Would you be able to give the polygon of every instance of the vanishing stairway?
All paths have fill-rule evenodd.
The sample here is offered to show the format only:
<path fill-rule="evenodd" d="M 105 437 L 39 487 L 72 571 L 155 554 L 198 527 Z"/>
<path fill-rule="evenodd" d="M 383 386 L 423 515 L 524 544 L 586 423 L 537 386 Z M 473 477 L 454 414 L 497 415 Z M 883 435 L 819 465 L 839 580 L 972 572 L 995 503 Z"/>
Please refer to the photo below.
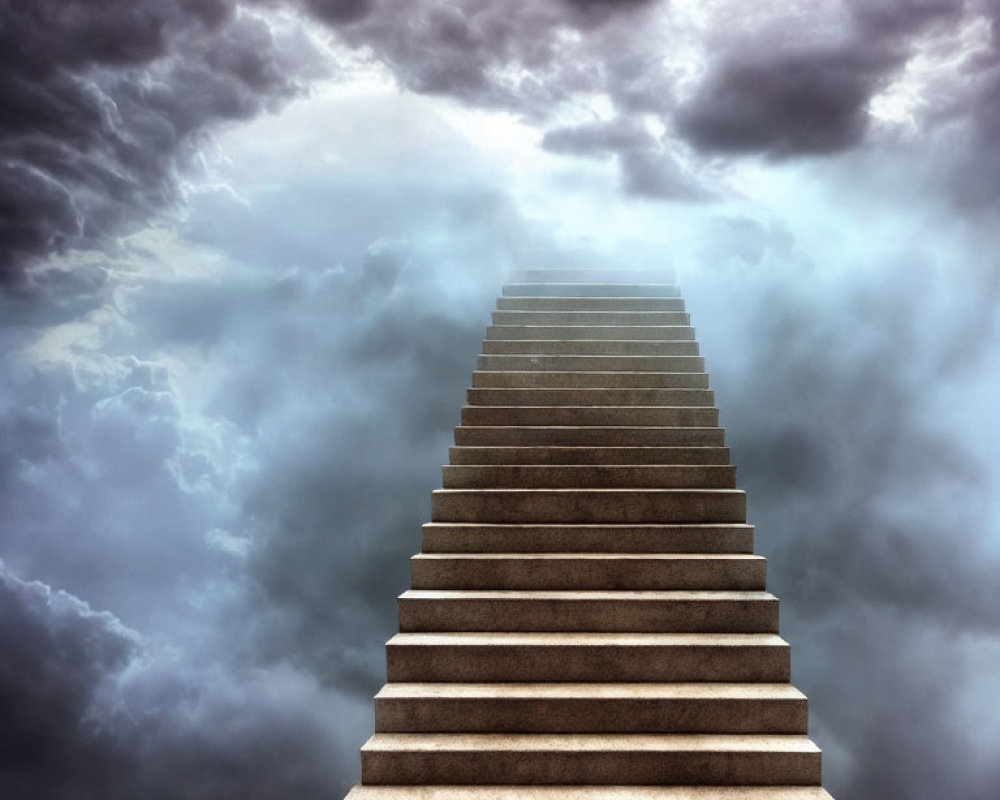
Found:
<path fill-rule="evenodd" d="M 350 800 L 622 800 L 831 800 L 821 786 L 820 751 L 807 736 L 807 700 L 790 682 L 789 646 L 778 634 L 778 600 L 765 591 L 765 559 L 753 554 L 753 527 L 745 523 L 745 494 L 735 488 L 735 474 L 691 324 L 677 289 L 660 272 L 516 271 L 499 297 L 440 489 L 432 494 L 432 521 L 424 526 L 422 552 L 412 559 L 412 589 L 399 597 L 400 632 L 387 643 L 388 683 L 375 698 L 376 732 L 362 748 L 362 782 L 347 795 Z"/>

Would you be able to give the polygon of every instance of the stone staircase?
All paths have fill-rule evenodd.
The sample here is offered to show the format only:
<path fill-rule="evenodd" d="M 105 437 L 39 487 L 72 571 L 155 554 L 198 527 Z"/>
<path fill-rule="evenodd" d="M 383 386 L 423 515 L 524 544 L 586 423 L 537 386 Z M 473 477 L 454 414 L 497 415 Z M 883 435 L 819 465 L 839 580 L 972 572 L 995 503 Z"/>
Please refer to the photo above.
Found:
<path fill-rule="evenodd" d="M 789 646 L 778 634 L 778 600 L 765 590 L 765 559 L 753 554 L 753 536 L 707 379 L 682 298 L 661 272 L 516 271 L 499 299 L 443 476 L 443 488 L 432 493 L 432 521 L 423 528 L 422 552 L 412 558 L 412 588 L 399 597 L 400 632 L 387 643 L 388 684 L 375 696 L 376 732 L 362 748 L 362 783 L 349 792 L 348 800 L 831 800 L 821 786 L 820 751 L 807 736 L 807 700 L 789 681 Z"/>

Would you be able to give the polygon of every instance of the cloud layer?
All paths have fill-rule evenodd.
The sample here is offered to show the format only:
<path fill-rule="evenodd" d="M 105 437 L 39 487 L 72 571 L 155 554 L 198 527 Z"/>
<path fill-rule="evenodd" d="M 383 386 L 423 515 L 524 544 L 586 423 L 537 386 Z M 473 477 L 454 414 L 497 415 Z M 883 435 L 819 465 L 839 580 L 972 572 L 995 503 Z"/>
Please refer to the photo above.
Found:
<path fill-rule="evenodd" d="M 328 798 L 353 783 L 401 592 L 490 309 L 508 267 L 624 264 L 680 267 L 783 618 L 835 796 L 983 799 L 995 794 L 997 725 L 983 715 L 1000 661 L 994 578 L 998 556 L 993 449 L 1000 272 L 996 251 L 997 4 L 935 0 L 746 4 L 570 1 L 307 0 L 220 2 L 0 3 L 0 154 L 0 251 L 0 560 L 0 697 L 10 716 L 1 741 L 0 792 L 21 798 Z"/>

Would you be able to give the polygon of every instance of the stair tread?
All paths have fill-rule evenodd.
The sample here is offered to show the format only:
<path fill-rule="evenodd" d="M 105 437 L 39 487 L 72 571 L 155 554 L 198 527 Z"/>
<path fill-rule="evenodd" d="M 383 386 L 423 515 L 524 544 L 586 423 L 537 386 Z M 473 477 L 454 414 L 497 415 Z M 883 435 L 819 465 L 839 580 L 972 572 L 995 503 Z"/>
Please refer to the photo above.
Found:
<path fill-rule="evenodd" d="M 475 561 L 618 561 L 663 561 L 667 562 L 682 561 L 712 561 L 727 560 L 749 562 L 764 562 L 766 557 L 757 554 L 739 553 L 608 553 L 581 552 L 577 553 L 504 553 L 500 552 L 470 553 L 421 553 L 413 554 L 410 560 L 435 561 L 456 561 L 460 560 Z"/>
<path fill-rule="evenodd" d="M 386 786 L 356 785 L 344 800 L 832 800 L 831 795 L 819 786 L 671 786 L 637 785 L 579 786 L 567 785 L 512 785 L 450 786 L 432 785 L 410 786 Z"/>
<path fill-rule="evenodd" d="M 398 751 L 428 751 L 432 752 L 495 751 L 532 752 L 544 751 L 567 752 L 638 751 L 651 752 L 784 752 L 819 753 L 819 747 L 805 734 L 686 734 L 632 733 L 619 734 L 599 733 L 516 734 L 460 733 L 375 733 L 362 748 L 362 752 L 385 750 Z"/>
<path fill-rule="evenodd" d="M 650 683 L 388 683 L 377 693 L 376 698 L 470 698 L 483 699 L 532 698 L 555 699 L 726 699 L 805 700 L 805 695 L 790 683 Z"/>
<path fill-rule="evenodd" d="M 530 646 L 534 645 L 576 647 L 601 646 L 744 646 L 785 648 L 789 644 L 777 633 L 674 633 L 564 632 L 422 632 L 418 633 L 396 633 L 388 643 L 403 646 L 417 645 L 484 646 Z"/>
<path fill-rule="evenodd" d="M 762 590 L 570 590 L 450 589 L 408 589 L 398 596 L 402 599 L 485 599 L 534 600 L 571 600 L 644 601 L 682 600 L 712 601 L 754 600 L 764 602 L 777 601 L 777 596 Z"/>

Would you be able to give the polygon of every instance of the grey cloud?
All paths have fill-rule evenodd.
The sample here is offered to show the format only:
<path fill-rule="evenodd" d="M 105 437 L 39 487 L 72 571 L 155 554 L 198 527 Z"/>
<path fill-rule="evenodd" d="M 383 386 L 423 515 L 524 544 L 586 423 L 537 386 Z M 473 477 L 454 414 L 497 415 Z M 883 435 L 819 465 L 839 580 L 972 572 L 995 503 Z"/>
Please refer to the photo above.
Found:
<path fill-rule="evenodd" d="M 974 738 L 988 751 L 1000 744 L 1000 730 L 992 721 L 965 717 L 966 687 L 996 670 L 995 653 L 978 642 L 996 642 L 1000 634 L 994 609 L 1000 602 L 989 512 L 990 471 L 973 453 L 962 423 L 942 421 L 933 411 L 950 390 L 946 380 L 955 346 L 974 347 L 968 357 L 986 371 L 990 337 L 974 336 L 948 319 L 959 308 L 972 312 L 995 301 L 976 281 L 957 278 L 946 299 L 927 294 L 929 267 L 917 254 L 905 253 L 864 277 L 818 284 L 809 275 L 772 267 L 789 244 L 762 238 L 753 261 L 772 265 L 766 274 L 731 262 L 714 277 L 690 276 L 688 297 L 710 366 L 730 444 L 757 528 L 757 550 L 768 557 L 769 588 L 782 598 L 782 633 L 794 646 L 795 681 L 809 696 L 815 737 L 828 751 L 825 773 L 830 791 L 837 797 L 985 798 L 995 785 L 996 770 L 967 745 Z M 724 324 L 728 341 L 715 340 Z"/>
<path fill-rule="evenodd" d="M 692 177 L 684 173 L 679 162 L 671 154 L 645 150 L 627 150 L 619 155 L 624 189 L 628 194 L 651 199 L 702 202 L 715 199 L 716 195 L 701 185 Z"/>
<path fill-rule="evenodd" d="M 692 175 L 686 174 L 680 162 L 663 148 L 653 135 L 642 125 L 629 117 L 619 117 L 611 120 L 550 129 L 542 139 L 543 148 L 556 153 L 589 157 L 617 157 L 622 187 L 626 194 L 651 199 L 696 202 L 713 199 L 715 194 L 703 186 Z"/>
<path fill-rule="evenodd" d="M 726 152 L 765 152 L 780 156 L 838 152 L 861 142 L 868 128 L 867 101 L 897 62 L 858 47 L 836 47 L 789 52 L 777 45 L 729 58 L 714 66 L 694 99 L 678 108 L 676 123 L 680 134 L 700 148 Z"/>
<path fill-rule="evenodd" d="M 296 93 L 296 58 L 306 62 L 310 55 L 284 53 L 265 23 L 247 14 L 234 15 L 232 2 L 52 2 L 46 0 L 26 5 L 5 1 L 0 10 L 0 105 L 4 110 L 0 133 L 0 209 L 0 281 L 9 288 L 24 286 L 26 268 L 36 259 L 67 248 L 102 248 L 111 237 L 147 220 L 179 200 L 176 172 L 197 145 L 196 135 L 219 121 L 242 119 L 278 105 Z"/>
<path fill-rule="evenodd" d="M 156 658 L 149 645 L 107 612 L 98 612 L 71 595 L 17 577 L 0 561 L 0 634 L 5 642 L 16 642 L 0 667 L 0 694 L 6 721 L 0 736 L 0 792 L 20 800 L 79 800 L 83 798 L 125 800 L 129 798 L 209 800 L 220 797 L 272 798 L 293 794 L 304 797 L 326 797 L 346 765 L 325 748 L 337 740 L 331 711 L 334 695 L 327 694 L 308 676 L 281 665 L 239 673 L 216 665 Z"/>
<path fill-rule="evenodd" d="M 51 590 L 41 583 L 21 581 L 0 561 L 0 640 L 17 645 L 8 648 L 0 670 L 0 696 L 6 721 L 0 734 L 0 788 L 5 796 L 34 800 L 92 796 L 94 772 L 101 772 L 106 781 L 117 761 L 100 742 L 88 718 L 97 694 L 108 675 L 123 667 L 139 648 L 137 636 L 120 625 L 110 614 L 95 612 L 74 597 Z"/>
<path fill-rule="evenodd" d="M 780 13 L 760 30 L 744 38 L 737 35 L 719 37 L 722 42 L 694 96 L 679 106 L 674 120 L 678 133 L 696 146 L 707 151 L 730 153 L 763 153 L 779 157 L 836 153 L 853 148 L 864 142 L 869 129 L 868 102 L 907 62 L 917 38 L 958 23 L 962 19 L 965 4 L 957 0 L 882 0 L 876 3 L 852 2 L 846 8 L 848 19 L 830 23 L 836 34 L 813 40 L 801 37 L 795 21 L 783 20 Z"/>
<path fill-rule="evenodd" d="M 652 147 L 655 143 L 654 137 L 642 126 L 632 119 L 620 117 L 612 120 L 549 129 L 545 134 L 542 141 L 542 147 L 553 152 L 588 156 L 593 155 L 605 156 L 615 152 L 644 147 Z"/>

